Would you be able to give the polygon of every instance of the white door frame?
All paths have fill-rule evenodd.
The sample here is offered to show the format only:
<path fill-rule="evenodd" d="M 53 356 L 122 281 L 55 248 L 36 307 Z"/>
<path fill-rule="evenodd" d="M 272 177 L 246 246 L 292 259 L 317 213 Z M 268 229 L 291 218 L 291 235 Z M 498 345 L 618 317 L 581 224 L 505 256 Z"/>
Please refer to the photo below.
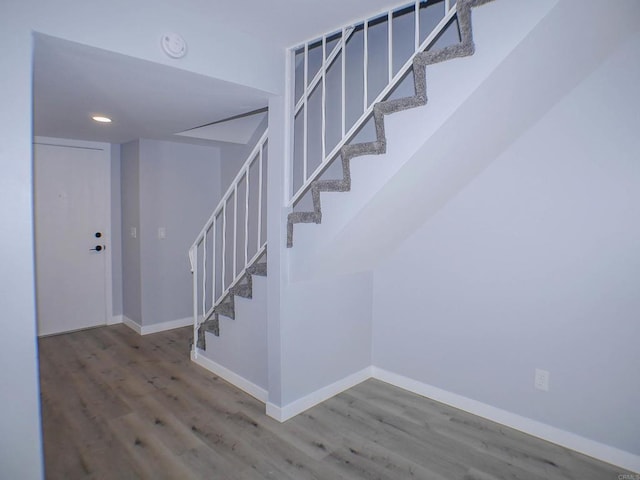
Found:
<path fill-rule="evenodd" d="M 107 197 L 106 201 L 107 219 L 107 232 L 105 236 L 107 247 L 104 252 L 106 257 L 105 262 L 105 300 L 106 304 L 105 321 L 105 325 L 118 323 L 113 317 L 113 296 L 112 273 L 112 229 L 111 192 L 111 143 L 94 142 L 38 136 L 33 139 L 33 144 L 38 144 L 97 150 L 101 150 L 105 156 L 110 167 L 109 174 L 106 179 L 106 187 Z M 35 209 L 35 198 L 32 198 L 33 204 Z M 35 227 L 33 241 L 35 246 Z M 34 216 L 34 228 L 35 226 L 35 214 Z M 35 190 L 32 192 L 35 197 Z"/>

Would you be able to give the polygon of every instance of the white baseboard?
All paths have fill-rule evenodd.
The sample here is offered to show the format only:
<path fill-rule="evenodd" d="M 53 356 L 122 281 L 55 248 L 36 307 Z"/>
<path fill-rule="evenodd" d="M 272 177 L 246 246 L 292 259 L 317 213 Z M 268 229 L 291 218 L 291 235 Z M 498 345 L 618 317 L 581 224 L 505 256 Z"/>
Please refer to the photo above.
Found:
<path fill-rule="evenodd" d="M 372 377 L 395 386 L 434 400 L 512 428 L 553 443 L 634 472 L 640 472 L 640 456 L 603 444 L 513 413 L 455 394 L 373 366 Z"/>
<path fill-rule="evenodd" d="M 107 325 L 111 325 L 120 324 L 124 322 L 124 316 L 122 315 L 114 315 L 116 316 L 112 316 L 110 320 L 107 320 Z"/>
<path fill-rule="evenodd" d="M 186 317 L 184 318 L 155 324 L 144 326 L 142 326 L 142 330 L 141 335 L 146 335 L 160 332 L 188 326 L 192 326 L 194 321 L 192 317 Z"/>
<path fill-rule="evenodd" d="M 257 399 L 264 403 L 266 403 L 268 399 L 268 394 L 266 390 L 235 373 L 223 366 L 204 356 L 201 351 L 196 350 L 191 352 L 191 360 L 202 367 L 218 376 Z"/>
<path fill-rule="evenodd" d="M 142 327 L 136 322 L 132 320 L 128 317 L 125 315 L 123 315 L 123 322 L 126 326 L 130 328 L 140 335 L 142 334 Z"/>
<path fill-rule="evenodd" d="M 318 390 L 283 407 L 279 407 L 271 403 L 267 403 L 266 412 L 269 416 L 281 422 L 283 422 L 328 399 L 372 377 L 372 368 L 368 367 L 364 369 L 325 387 Z"/>
<path fill-rule="evenodd" d="M 146 335 L 188 326 L 193 325 L 193 317 L 188 317 L 180 319 L 144 326 L 139 325 L 138 323 L 125 316 L 122 316 L 122 322 L 140 335 Z"/>

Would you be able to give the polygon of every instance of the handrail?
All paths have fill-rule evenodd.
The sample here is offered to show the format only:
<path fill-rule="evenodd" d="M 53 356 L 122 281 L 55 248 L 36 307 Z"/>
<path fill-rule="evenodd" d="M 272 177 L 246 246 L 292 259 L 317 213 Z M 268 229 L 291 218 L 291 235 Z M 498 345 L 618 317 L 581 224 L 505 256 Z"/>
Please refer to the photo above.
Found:
<path fill-rule="evenodd" d="M 293 126 L 296 116 L 303 111 L 304 117 L 302 155 L 303 182 L 296 191 L 290 192 L 289 208 L 295 206 L 309 190 L 313 182 L 318 179 L 337 158 L 341 148 L 351 140 L 372 115 L 375 104 L 383 100 L 400 82 L 412 67 L 414 55 L 427 49 L 444 31 L 456 14 L 456 4 L 448 0 L 444 0 L 444 15 L 424 41 L 420 42 L 420 11 L 423 1 L 418 0 L 376 15 L 356 24 L 342 29 L 342 37 L 330 54 L 326 55 L 326 39 L 336 34 L 329 34 L 291 49 L 292 55 L 304 48 L 305 61 L 304 68 L 304 88 L 300 98 L 296 100 L 291 113 Z M 364 99 L 363 112 L 350 129 L 345 132 L 346 114 L 345 60 L 347 42 L 355 30 L 362 26 L 364 30 L 364 47 L 363 51 L 364 75 L 363 81 Z M 368 64 L 367 33 L 369 22 L 386 17 L 388 32 L 387 39 L 388 53 L 388 82 L 372 102 L 368 102 Z M 325 80 L 330 67 L 340 53 L 342 53 L 342 138 L 328 154 L 325 150 L 326 144 L 325 120 L 326 110 Z M 415 19 L 414 34 L 414 51 L 402 67 L 393 76 L 393 14 L 413 7 Z M 307 119 L 309 98 L 322 81 L 322 161 L 310 175 L 307 171 L 308 167 L 307 149 L 308 124 Z M 308 83 L 308 56 L 309 46 L 322 42 L 323 54 L 323 61 L 312 80 Z M 290 170 L 293 179 L 293 163 L 297 159 L 291 154 L 292 161 Z"/>
<path fill-rule="evenodd" d="M 220 213 L 226 200 L 229 199 L 234 191 L 235 186 L 243 176 L 247 167 L 250 162 L 259 152 L 268 138 L 268 129 L 267 129 L 254 148 L 227 190 L 216 208 L 203 228 L 200 232 L 196 241 L 192 244 L 191 249 L 193 249 L 196 245 L 201 236 L 205 233 L 215 217 Z"/>
<path fill-rule="evenodd" d="M 266 250 L 266 236 L 262 234 L 262 224 L 266 209 L 263 203 L 263 186 L 265 166 L 267 159 L 264 153 L 268 140 L 268 129 L 263 134 L 249 155 L 204 226 L 199 233 L 189 250 L 189 258 L 193 281 L 194 328 L 196 332 L 201 319 L 206 319 L 213 313 L 213 309 L 223 301 L 230 291 L 244 276 L 248 267 L 252 265 Z M 231 280 L 227 282 L 227 256 L 232 256 L 230 264 Z M 257 191 L 251 191 L 253 175 L 256 175 L 255 168 L 257 168 Z M 232 209 L 233 220 L 227 222 L 228 208 Z M 249 244 L 250 232 L 255 234 L 255 244 Z M 243 198 L 239 198 L 239 189 L 245 188 Z M 250 203 L 251 199 L 255 199 L 255 212 Z M 254 214 L 254 223 L 250 223 L 249 217 Z M 238 263 L 238 253 L 244 253 Z M 217 241 L 221 235 L 222 241 L 220 246 Z M 219 256 L 221 261 L 219 266 L 216 261 Z M 231 200 L 232 206 L 226 207 Z M 227 243 L 227 236 L 232 237 Z"/>

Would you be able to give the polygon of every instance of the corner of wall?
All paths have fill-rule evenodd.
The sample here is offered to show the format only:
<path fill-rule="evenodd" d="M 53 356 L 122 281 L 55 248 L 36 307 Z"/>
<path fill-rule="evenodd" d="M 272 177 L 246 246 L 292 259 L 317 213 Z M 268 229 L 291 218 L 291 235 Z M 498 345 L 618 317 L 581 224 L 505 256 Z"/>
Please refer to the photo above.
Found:
<path fill-rule="evenodd" d="M 284 406 L 279 406 L 271 402 L 267 403 L 266 410 L 267 415 L 281 422 L 283 422 L 347 390 L 372 377 L 373 373 L 372 367 L 367 367 L 331 384 L 317 390 Z"/>

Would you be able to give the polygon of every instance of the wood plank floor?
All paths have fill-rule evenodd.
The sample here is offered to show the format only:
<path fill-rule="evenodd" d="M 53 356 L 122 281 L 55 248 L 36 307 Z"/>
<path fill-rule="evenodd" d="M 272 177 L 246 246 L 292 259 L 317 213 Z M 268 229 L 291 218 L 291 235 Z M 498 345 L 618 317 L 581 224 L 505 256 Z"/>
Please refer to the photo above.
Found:
<path fill-rule="evenodd" d="M 439 480 L 546 479 L 615 480 L 625 471 L 372 379 L 281 425 L 265 415 L 263 404 L 189 361 L 190 327 L 142 337 L 120 324 L 45 338 L 39 340 L 42 408 L 46 475 L 47 479 L 269 479 L 286 480 L 325 479 L 432 479 Z"/>

